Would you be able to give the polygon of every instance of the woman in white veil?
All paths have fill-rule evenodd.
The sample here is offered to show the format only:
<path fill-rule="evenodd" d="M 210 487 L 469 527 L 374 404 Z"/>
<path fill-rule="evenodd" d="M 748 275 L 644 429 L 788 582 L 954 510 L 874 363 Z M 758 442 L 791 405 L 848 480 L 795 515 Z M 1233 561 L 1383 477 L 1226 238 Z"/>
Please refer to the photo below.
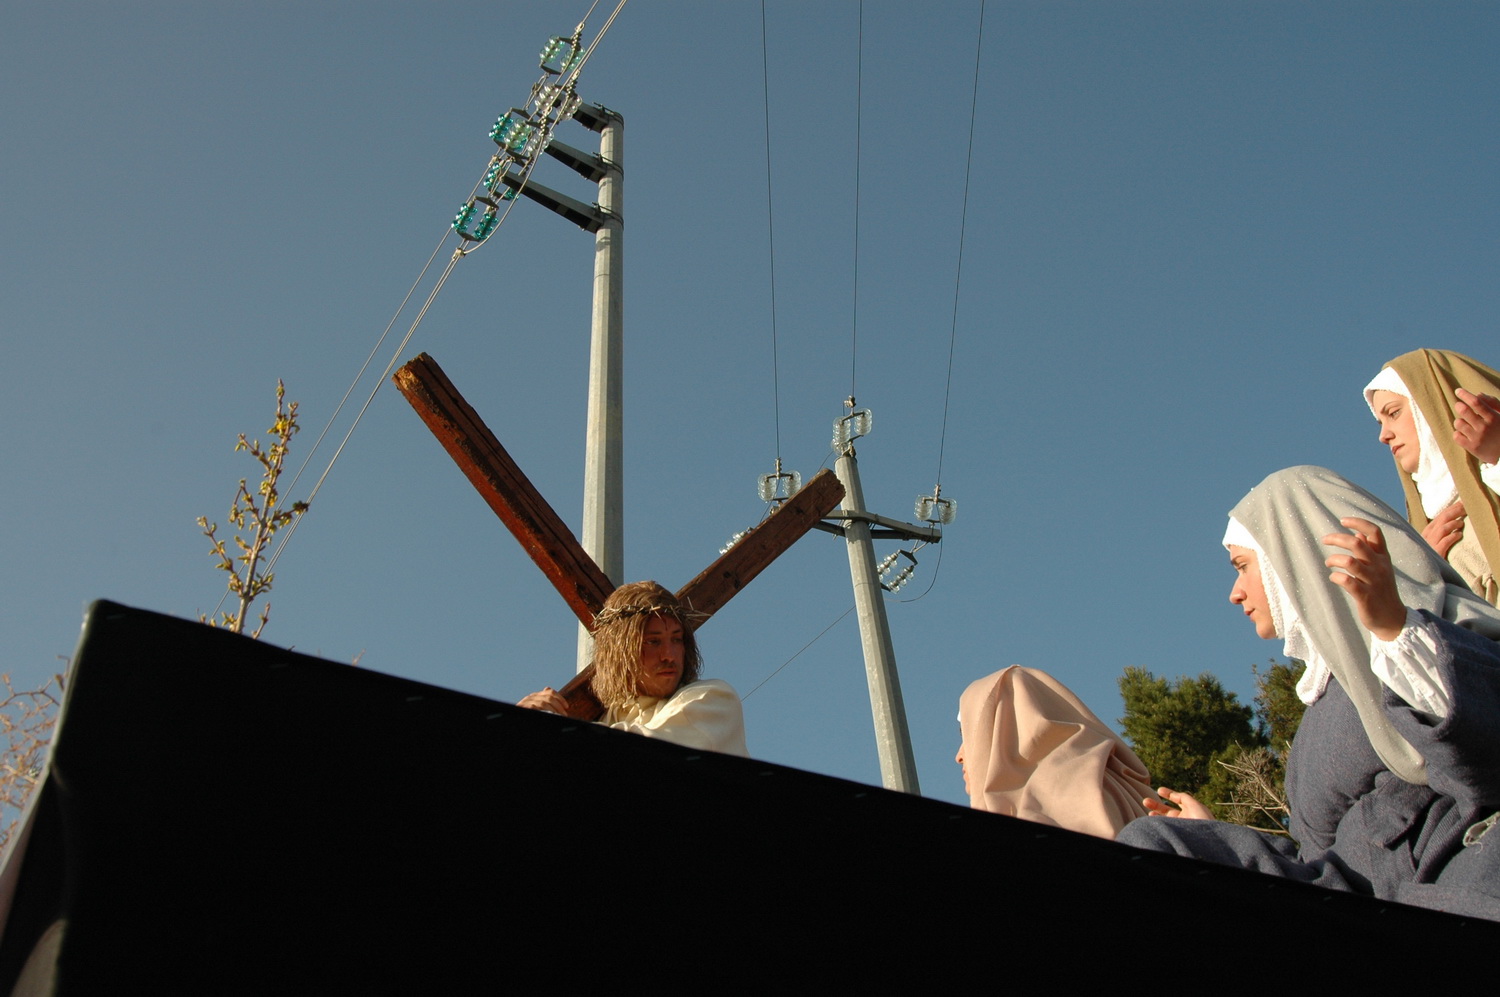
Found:
<path fill-rule="evenodd" d="M 1476 595 L 1394 510 L 1351 482 L 1324 468 L 1296 467 L 1269 476 L 1233 509 L 1225 543 L 1239 576 L 1230 596 L 1265 638 L 1284 638 L 1287 653 L 1309 664 L 1297 689 L 1308 708 L 1289 754 L 1287 786 L 1294 843 L 1235 825 L 1185 817 L 1147 801 L 1159 815 L 1137 820 L 1120 832 L 1119 841 L 1369 895 L 1500 920 L 1500 836 L 1484 837 L 1500 807 L 1500 630 L 1500 612 Z"/>

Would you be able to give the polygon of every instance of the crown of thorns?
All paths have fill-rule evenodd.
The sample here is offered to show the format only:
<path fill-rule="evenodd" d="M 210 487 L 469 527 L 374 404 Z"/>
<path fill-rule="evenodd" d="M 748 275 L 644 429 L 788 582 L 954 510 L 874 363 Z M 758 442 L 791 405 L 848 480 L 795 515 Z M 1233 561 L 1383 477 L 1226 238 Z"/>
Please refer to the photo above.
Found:
<path fill-rule="evenodd" d="M 690 619 L 706 619 L 708 614 L 696 613 L 678 604 L 652 604 L 654 605 L 610 608 L 602 609 L 595 617 L 595 630 L 641 615 L 661 615 L 674 617 L 686 625 Z"/>

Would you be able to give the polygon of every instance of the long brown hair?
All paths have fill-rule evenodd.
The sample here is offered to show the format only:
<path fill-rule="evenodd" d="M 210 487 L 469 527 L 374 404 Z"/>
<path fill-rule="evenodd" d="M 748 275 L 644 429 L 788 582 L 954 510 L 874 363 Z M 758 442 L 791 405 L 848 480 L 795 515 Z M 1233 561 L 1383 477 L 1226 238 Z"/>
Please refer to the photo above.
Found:
<path fill-rule="evenodd" d="M 622 707 L 634 700 L 639 693 L 637 672 L 641 658 L 646 624 L 653 616 L 670 617 L 683 625 L 683 669 L 679 688 L 698 679 L 701 667 L 701 659 L 689 619 L 690 615 L 673 593 L 654 581 L 641 581 L 620 586 L 607 598 L 603 608 L 595 618 L 593 663 L 595 672 L 592 682 L 593 692 L 606 709 Z"/>

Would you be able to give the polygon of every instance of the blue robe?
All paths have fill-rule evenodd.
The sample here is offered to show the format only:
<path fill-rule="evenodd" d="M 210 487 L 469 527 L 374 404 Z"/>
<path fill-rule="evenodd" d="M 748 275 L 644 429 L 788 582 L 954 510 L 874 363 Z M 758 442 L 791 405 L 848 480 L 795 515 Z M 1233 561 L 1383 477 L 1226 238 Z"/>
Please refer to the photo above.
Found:
<path fill-rule="evenodd" d="M 1353 705 L 1335 679 L 1306 712 L 1289 754 L 1287 780 L 1293 841 L 1223 822 L 1144 817 L 1124 827 L 1117 839 L 1121 842 L 1390 900 L 1500 920 L 1500 830 L 1464 846 L 1466 831 L 1500 809 L 1500 644 L 1425 613 L 1441 632 L 1439 671 L 1453 704 L 1449 717 L 1434 723 L 1387 689 L 1382 707 L 1394 726 L 1426 759 L 1429 785 L 1408 784 L 1384 767 L 1371 745 Z"/>

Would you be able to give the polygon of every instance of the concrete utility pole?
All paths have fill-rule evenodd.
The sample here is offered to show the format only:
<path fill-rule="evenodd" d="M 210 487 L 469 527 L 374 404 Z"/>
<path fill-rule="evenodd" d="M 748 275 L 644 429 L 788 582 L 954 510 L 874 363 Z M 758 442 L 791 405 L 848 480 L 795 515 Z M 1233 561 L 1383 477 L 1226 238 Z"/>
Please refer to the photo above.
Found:
<path fill-rule="evenodd" d="M 920 790 L 878 570 L 874 554 L 872 525 L 879 528 L 878 534 L 884 538 L 938 542 L 942 532 L 873 515 L 866 510 L 852 437 L 841 445 L 841 454 L 835 465 L 835 473 L 846 491 L 842 506 L 831 518 L 843 521 L 831 531 L 842 533 L 846 540 L 865 663 L 883 785 L 888 788 L 919 795 Z"/>
<path fill-rule="evenodd" d="M 622 427 L 623 387 L 623 119 L 616 113 L 603 118 L 599 158 L 606 171 L 599 181 L 599 208 L 607 220 L 596 232 L 582 536 L 582 545 L 616 587 L 623 583 L 623 450 Z M 577 670 L 581 672 L 590 662 L 593 640 L 586 627 L 579 626 Z"/>
<path fill-rule="evenodd" d="M 598 201 L 591 206 L 531 181 L 519 192 L 596 235 L 595 250 L 582 534 L 581 546 L 616 587 L 623 582 L 623 444 L 622 435 L 623 379 L 623 117 L 600 105 L 581 105 L 573 115 L 574 120 L 601 135 L 599 155 L 589 154 L 553 140 L 544 151 L 599 186 Z M 579 626 L 577 668 L 580 672 L 589 664 L 593 641 L 586 627 Z M 503 180 L 512 188 L 520 186 L 508 176 Z"/>

